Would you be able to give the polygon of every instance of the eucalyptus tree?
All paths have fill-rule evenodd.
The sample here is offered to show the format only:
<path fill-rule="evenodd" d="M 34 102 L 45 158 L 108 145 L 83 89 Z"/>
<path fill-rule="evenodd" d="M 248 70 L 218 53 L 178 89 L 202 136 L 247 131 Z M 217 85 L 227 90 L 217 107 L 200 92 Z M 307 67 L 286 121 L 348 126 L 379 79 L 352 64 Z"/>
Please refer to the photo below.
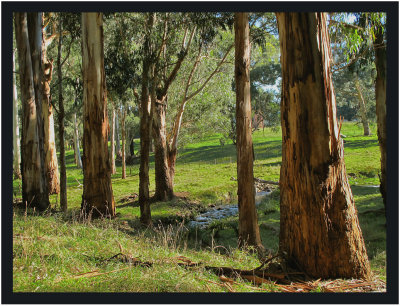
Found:
<path fill-rule="evenodd" d="M 386 170 L 386 139 L 387 135 L 386 128 L 386 14 L 375 12 L 365 12 L 361 13 L 353 13 L 352 16 L 354 20 L 353 23 L 349 23 L 344 20 L 346 15 L 341 14 L 337 20 L 332 17 L 331 22 L 340 25 L 335 28 L 338 32 L 345 28 L 347 30 L 345 34 L 346 43 L 343 47 L 347 53 L 347 63 L 342 67 L 354 65 L 363 66 L 368 65 L 371 58 L 374 58 L 376 72 L 375 87 L 376 113 L 377 125 L 377 131 L 381 154 L 381 162 L 380 189 L 386 210 L 386 191 L 387 187 Z M 373 55 L 368 56 L 372 51 Z"/>
<path fill-rule="evenodd" d="M 197 96 L 208 88 L 212 79 L 218 74 L 227 73 L 231 72 L 223 66 L 231 58 L 234 45 L 231 38 L 225 35 L 226 40 L 219 40 L 214 37 L 209 37 L 209 42 L 201 38 L 196 44 L 196 48 L 193 53 L 194 59 L 187 64 L 190 68 L 187 74 L 183 74 L 187 80 L 183 82 L 183 90 L 178 97 L 178 101 L 174 119 L 170 131 L 167 135 L 166 143 L 167 153 L 167 160 L 170 183 L 170 189 L 173 190 L 173 185 L 178 146 L 178 139 L 182 124 L 183 115 L 187 104 Z M 222 36 L 225 33 L 218 33 Z M 203 102 L 196 101 L 201 104 Z"/>
<path fill-rule="evenodd" d="M 328 278 L 344 277 L 353 278 L 370 278 L 371 272 L 366 250 L 345 168 L 343 153 L 343 142 L 340 135 L 341 126 L 336 119 L 336 104 L 330 68 L 331 57 L 330 42 L 324 13 L 277 13 L 277 17 L 281 50 L 282 78 L 282 100 L 281 104 L 282 132 L 282 162 L 280 178 L 280 251 L 286 255 L 289 260 L 293 260 L 310 276 Z"/>
<path fill-rule="evenodd" d="M 139 67 L 140 55 L 138 51 L 139 47 L 137 40 L 141 28 L 136 25 L 140 22 L 140 15 L 129 13 L 116 13 L 112 15 L 112 18 L 106 18 L 105 53 L 105 68 L 108 93 L 110 98 L 112 111 L 111 115 L 112 119 L 111 152 L 111 156 L 113 167 L 115 170 L 114 149 L 114 140 L 116 137 L 117 147 L 117 155 L 120 150 L 119 148 L 118 117 L 121 118 L 121 127 L 122 149 L 121 153 L 122 161 L 122 179 L 126 178 L 126 117 L 134 101 L 134 98 L 140 83 L 139 79 L 140 69 Z"/>
<path fill-rule="evenodd" d="M 19 12 L 15 14 L 15 34 L 18 52 L 20 83 L 22 107 L 22 124 L 21 147 L 22 192 L 23 202 L 30 206 L 43 210 L 49 206 L 49 199 L 47 182 L 44 161 L 45 161 L 43 140 L 44 136 L 44 131 L 42 119 L 42 91 L 40 87 L 42 75 L 41 55 L 42 39 L 42 13 L 24 13 Z M 28 14 L 30 15 L 28 24 Z"/>
<path fill-rule="evenodd" d="M 82 201 L 82 209 L 87 212 L 92 212 L 94 216 L 115 216 L 115 205 L 111 181 L 111 170 L 108 153 L 108 127 L 106 85 L 104 66 L 103 18 L 103 13 L 82 13 L 82 59 L 83 81 L 84 122 L 83 145 L 83 163 L 84 183 Z"/>
<path fill-rule="evenodd" d="M 193 76 L 206 49 L 206 45 L 210 43 L 218 32 L 218 28 L 226 24 L 226 15 L 199 13 L 189 13 L 179 14 L 170 13 L 154 16 L 153 28 L 163 35 L 152 35 L 153 55 L 152 62 L 154 72 L 150 79 L 153 85 L 149 94 L 153 104 L 153 120 L 152 131 L 155 149 L 155 158 L 156 188 L 154 200 L 165 200 L 173 198 L 173 179 L 175 171 L 177 140 L 184 110 L 186 103 L 203 90 L 213 76 L 217 73 L 227 57 L 233 45 L 227 48 L 226 53 L 222 55 L 219 63 L 204 80 L 196 81 L 198 88 L 190 92 L 188 88 L 193 88 Z M 168 134 L 166 130 L 168 94 L 173 83 L 180 72 L 189 53 L 196 54 L 187 81 L 184 85 L 184 95 L 180 97 L 179 109 L 176 115 L 172 132 Z M 183 29 L 177 32 L 179 28 Z"/>
<path fill-rule="evenodd" d="M 239 245 L 244 246 L 248 245 L 256 247 L 260 251 L 265 251 L 261 241 L 257 219 L 257 214 L 255 204 L 255 193 L 253 169 L 253 146 L 251 132 L 251 111 L 250 88 L 250 39 L 248 13 L 235 13 L 235 76 L 236 98 L 236 124 L 237 142 L 236 146 L 237 150 L 238 203 L 239 209 Z"/>
<path fill-rule="evenodd" d="M 59 131 L 60 155 L 60 204 L 62 211 L 66 212 L 68 207 L 67 198 L 67 188 L 66 167 L 65 152 L 64 129 L 64 119 L 65 115 L 64 106 L 63 96 L 62 79 L 62 64 L 61 57 L 62 53 L 63 37 L 62 33 L 63 27 L 63 23 L 62 12 L 59 16 L 58 25 L 58 35 L 57 64 L 58 88 L 58 101 L 59 111 L 58 115 Z"/>

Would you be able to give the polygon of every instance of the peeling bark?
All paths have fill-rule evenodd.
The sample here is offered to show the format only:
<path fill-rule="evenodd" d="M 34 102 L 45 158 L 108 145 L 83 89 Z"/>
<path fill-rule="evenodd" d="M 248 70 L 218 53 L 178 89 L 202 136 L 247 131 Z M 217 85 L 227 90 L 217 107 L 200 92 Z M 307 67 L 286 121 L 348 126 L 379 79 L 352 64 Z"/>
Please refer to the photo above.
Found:
<path fill-rule="evenodd" d="M 102 13 L 82 13 L 82 52 L 83 84 L 84 90 L 83 94 L 84 110 L 83 157 L 84 186 L 82 200 L 82 209 L 87 212 L 93 212 L 93 216 L 115 216 L 115 205 L 111 182 L 111 169 L 108 152 L 108 122 L 106 96 L 106 87 L 104 67 L 104 50 Z"/>
<path fill-rule="evenodd" d="M 42 86 L 43 90 L 43 97 L 42 114 L 44 126 L 44 139 L 45 161 L 45 168 L 49 194 L 58 194 L 60 191 L 60 182 L 57 157 L 56 152 L 53 107 L 51 103 L 50 83 L 52 78 L 53 66 L 53 60 L 49 61 L 46 54 L 46 47 L 45 40 L 42 38 L 42 54 L 43 76 L 43 82 Z"/>
<path fill-rule="evenodd" d="M 250 89 L 250 45 L 249 32 L 248 13 L 235 13 L 235 71 L 236 93 L 236 109 L 237 157 L 238 195 L 239 217 L 239 245 L 244 246 L 248 245 L 253 246 L 260 251 L 264 251 L 260 236 L 255 205 L 255 192 L 253 170 L 253 146 L 251 132 L 251 112 Z"/>
<path fill-rule="evenodd" d="M 282 162 L 280 178 L 280 211 L 281 215 L 280 232 L 280 251 L 293 261 L 310 276 L 325 278 L 369 278 L 371 273 L 365 246 L 358 220 L 357 213 L 346 172 L 343 154 L 343 144 L 336 116 L 336 104 L 330 69 L 331 51 L 324 13 L 276 13 L 277 17 L 281 51 L 282 77 L 282 100 L 281 104 L 282 132 Z"/>
<path fill-rule="evenodd" d="M 41 108 L 40 91 L 35 93 L 35 81 L 38 89 L 40 73 L 39 54 L 32 55 L 28 30 L 36 39 L 40 38 L 41 29 L 39 19 L 40 15 L 37 13 L 31 17 L 31 24 L 28 26 L 34 29 L 28 29 L 27 13 L 15 13 L 15 22 L 16 40 L 18 52 L 22 109 L 23 116 L 22 121 L 21 150 L 22 192 L 23 202 L 29 206 L 44 210 L 49 206 L 49 200 L 46 181 L 46 177 L 44 171 L 44 164 L 43 143 L 39 143 L 43 138 L 43 126 L 41 123 Z M 33 57 L 35 60 L 35 65 L 33 65 Z M 32 38 L 33 43 L 35 43 L 34 39 Z M 32 48 L 37 51 L 36 47 Z"/>

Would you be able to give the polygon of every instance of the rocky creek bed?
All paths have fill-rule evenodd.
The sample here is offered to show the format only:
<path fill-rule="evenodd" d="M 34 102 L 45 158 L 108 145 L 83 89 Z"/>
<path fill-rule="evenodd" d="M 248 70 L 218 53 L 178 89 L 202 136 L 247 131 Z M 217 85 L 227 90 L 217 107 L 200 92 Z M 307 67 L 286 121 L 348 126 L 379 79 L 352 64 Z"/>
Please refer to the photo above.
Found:
<path fill-rule="evenodd" d="M 195 228 L 203 229 L 209 226 L 214 220 L 218 220 L 234 216 L 238 214 L 238 203 L 235 204 L 221 205 L 213 207 L 205 212 L 198 215 L 192 220 L 187 223 L 188 227 Z M 270 182 L 267 182 L 259 179 L 255 179 L 255 188 L 256 190 L 255 203 L 257 207 L 262 201 L 262 200 L 270 194 L 276 186 L 271 186 Z"/>

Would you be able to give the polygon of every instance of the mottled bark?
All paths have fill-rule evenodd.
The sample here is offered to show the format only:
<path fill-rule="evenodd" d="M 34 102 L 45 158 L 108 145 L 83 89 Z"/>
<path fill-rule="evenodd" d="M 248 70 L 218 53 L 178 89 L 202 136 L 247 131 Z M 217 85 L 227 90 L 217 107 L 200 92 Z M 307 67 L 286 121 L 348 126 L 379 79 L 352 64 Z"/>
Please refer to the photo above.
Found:
<path fill-rule="evenodd" d="M 336 103 L 331 76 L 330 65 L 331 53 L 325 13 L 277 13 L 281 53 L 282 77 L 282 94 L 281 111 L 282 133 L 282 163 L 280 177 L 280 211 L 281 215 L 280 232 L 280 252 L 286 255 L 289 261 L 293 260 L 304 271 L 311 276 L 325 278 L 369 278 L 371 274 L 367 254 L 358 220 L 357 213 L 346 172 L 343 154 L 343 144 L 336 116 Z"/>
<path fill-rule="evenodd" d="M 367 112 L 365 104 L 365 101 L 362 92 L 359 82 L 358 76 L 356 74 L 355 76 L 355 84 L 357 92 L 359 103 L 359 107 L 361 120 L 363 127 L 364 132 L 364 136 L 369 136 L 371 135 L 369 125 L 367 116 Z"/>
<path fill-rule="evenodd" d="M 386 124 L 386 58 L 386 46 L 384 42 L 384 37 L 381 29 L 379 29 L 375 35 L 374 45 L 375 53 L 375 63 L 377 74 L 375 84 L 376 107 L 378 140 L 380 145 L 381 159 L 380 189 L 383 199 L 386 212 L 386 200 L 387 180 L 386 176 L 387 160 L 386 141 L 387 137 Z"/>
<path fill-rule="evenodd" d="M 50 83 L 52 78 L 53 68 L 53 60 L 49 61 L 46 54 L 46 46 L 44 38 L 42 41 L 42 59 L 43 69 L 43 83 L 42 85 L 43 93 L 42 114 L 44 126 L 44 139 L 45 161 L 45 169 L 49 194 L 58 194 L 60 191 L 60 182 L 57 157 L 56 152 L 53 107 L 51 103 Z"/>
<path fill-rule="evenodd" d="M 248 245 L 256 247 L 260 251 L 264 249 L 260 236 L 255 205 L 255 193 L 253 169 L 253 147 L 251 131 L 251 112 L 250 89 L 250 45 L 249 32 L 248 13 L 235 13 L 235 73 L 236 95 L 236 115 L 237 153 L 238 200 L 239 212 L 239 245 L 244 246 Z"/>
<path fill-rule="evenodd" d="M 19 125 L 18 106 L 17 89 L 15 71 L 15 49 L 13 52 L 13 170 L 14 178 L 18 179 L 22 179 L 21 172 L 21 156 L 20 148 Z"/>
<path fill-rule="evenodd" d="M 109 160 L 108 147 L 108 123 L 106 93 L 106 87 L 104 67 L 104 45 L 102 13 L 82 13 L 82 52 L 83 88 L 84 118 L 83 149 L 83 161 L 84 184 L 82 200 L 82 209 L 88 212 L 92 211 L 94 216 L 115 216 L 115 205 L 111 182 L 111 168 Z"/>
<path fill-rule="evenodd" d="M 40 15 L 31 16 L 31 22 L 29 26 L 34 28 L 29 30 L 30 34 L 34 36 L 33 42 L 36 46 L 32 48 L 36 53 L 32 56 L 28 31 L 27 13 L 15 13 L 15 22 L 16 40 L 18 52 L 22 109 L 23 116 L 22 121 L 21 146 L 22 191 L 23 202 L 30 207 L 35 207 L 40 210 L 44 210 L 49 206 L 49 202 L 44 165 L 43 143 L 40 143 L 40 138 L 43 142 L 43 126 L 41 123 L 41 100 L 37 99 L 36 96 L 40 97 L 40 91 L 35 93 L 35 83 L 40 84 L 39 78 L 40 76 L 40 54 L 37 53 L 39 49 L 36 47 L 40 42 L 36 43 L 35 39 L 40 39 L 41 30 L 39 21 Z M 36 60 L 33 66 L 32 57 Z"/>
<path fill-rule="evenodd" d="M 112 107 L 111 121 L 110 130 L 111 134 L 110 141 L 110 147 L 111 145 L 110 154 L 111 172 L 113 174 L 117 173 L 116 172 L 115 159 L 115 120 L 116 118 L 115 109 L 116 108 Z"/>
<path fill-rule="evenodd" d="M 58 45 L 57 64 L 58 88 L 58 100 L 59 110 L 58 115 L 59 129 L 58 131 L 60 147 L 60 156 L 59 154 L 60 162 L 60 206 L 63 212 L 67 212 L 68 205 L 67 196 L 67 183 L 66 170 L 65 147 L 64 124 L 65 114 L 63 97 L 62 80 L 62 66 L 61 62 L 62 48 L 62 23 L 63 17 L 61 13 L 59 16 L 59 27 L 58 31 L 59 35 Z"/>

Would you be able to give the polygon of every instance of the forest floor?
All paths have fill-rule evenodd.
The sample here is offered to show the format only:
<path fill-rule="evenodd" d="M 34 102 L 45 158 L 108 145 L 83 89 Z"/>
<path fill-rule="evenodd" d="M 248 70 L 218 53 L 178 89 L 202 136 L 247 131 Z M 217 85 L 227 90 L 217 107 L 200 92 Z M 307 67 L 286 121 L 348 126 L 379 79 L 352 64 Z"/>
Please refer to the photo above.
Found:
<path fill-rule="evenodd" d="M 359 219 L 374 276 L 372 281 L 354 280 L 316 280 L 300 274 L 293 275 L 278 257 L 271 259 L 268 264 L 268 277 L 258 277 L 255 268 L 260 268 L 260 262 L 255 253 L 237 249 L 237 216 L 216 220 L 203 230 L 187 226 L 189 221 L 199 214 L 220 205 L 236 203 L 236 148 L 231 144 L 220 145 L 220 135 L 213 135 L 186 146 L 180 151 L 176 169 L 175 186 L 176 198 L 168 202 L 156 202 L 151 205 L 151 212 L 154 225 L 151 229 L 142 227 L 139 221 L 139 206 L 137 200 L 139 177 L 139 164 L 127 165 L 127 179 L 121 179 L 121 166 L 117 167 L 117 172 L 112 179 L 117 215 L 115 219 L 85 220 L 79 214 L 82 191 L 83 174 L 74 164 L 72 151 L 67 151 L 68 213 L 64 216 L 59 210 L 57 195 L 51 196 L 52 209 L 42 214 L 14 206 L 13 223 L 13 292 L 262 292 L 374 292 L 386 290 L 386 224 L 381 196 L 378 188 L 380 160 L 379 147 L 376 135 L 376 128 L 372 127 L 373 136 L 363 137 L 361 128 L 352 123 L 344 123 L 342 130 L 345 137 L 345 161 L 350 184 L 358 211 Z M 281 159 L 281 131 L 268 129 L 254 132 L 253 137 L 255 153 L 254 176 L 263 180 L 278 181 Z M 278 251 L 279 223 L 279 190 L 275 188 L 271 194 L 263 199 L 257 209 L 261 236 L 264 246 L 274 254 Z M 21 180 L 13 180 L 15 202 L 21 197 Z M 154 163 L 152 161 L 150 190 L 154 191 Z"/>

